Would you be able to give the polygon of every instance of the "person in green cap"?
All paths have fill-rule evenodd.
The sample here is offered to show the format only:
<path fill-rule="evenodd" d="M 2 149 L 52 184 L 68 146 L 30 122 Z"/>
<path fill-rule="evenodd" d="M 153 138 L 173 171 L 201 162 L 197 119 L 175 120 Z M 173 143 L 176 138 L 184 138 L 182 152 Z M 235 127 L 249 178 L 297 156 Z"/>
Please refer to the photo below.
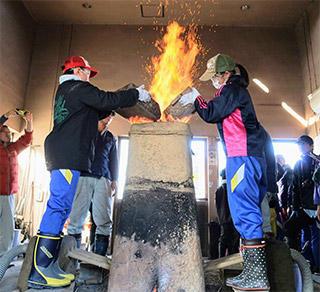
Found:
<path fill-rule="evenodd" d="M 208 102 L 202 98 L 196 88 L 181 97 L 180 102 L 184 105 L 193 103 L 197 112 L 204 121 L 217 124 L 219 133 L 227 158 L 226 173 L 228 201 L 233 222 L 242 239 L 244 266 L 242 273 L 236 277 L 227 279 L 226 284 L 238 290 L 246 291 L 263 290 L 269 290 L 270 286 L 267 276 L 265 241 L 263 237 L 261 203 L 267 191 L 267 184 L 266 161 L 264 151 L 266 140 L 266 132 L 258 121 L 250 95 L 247 89 L 249 82 L 248 74 L 244 67 L 235 63 L 230 56 L 223 54 L 218 54 L 207 61 L 207 69 L 200 79 L 202 81 L 210 81 L 217 90 L 214 98 Z"/>

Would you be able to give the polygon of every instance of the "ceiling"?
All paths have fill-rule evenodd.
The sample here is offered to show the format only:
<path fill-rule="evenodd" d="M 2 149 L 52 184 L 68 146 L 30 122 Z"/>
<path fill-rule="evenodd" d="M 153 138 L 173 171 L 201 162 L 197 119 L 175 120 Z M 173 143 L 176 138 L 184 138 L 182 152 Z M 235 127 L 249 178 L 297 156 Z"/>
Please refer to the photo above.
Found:
<path fill-rule="evenodd" d="M 36 22 L 41 23 L 87 24 L 110 24 L 133 25 L 165 25 L 171 20 L 176 20 L 183 24 L 188 24 L 192 23 L 196 24 L 214 26 L 214 25 L 225 26 L 291 26 L 296 23 L 310 2 L 320 0 L 205 0 L 148 0 L 144 1 L 130 0 L 37 0 L 22 0 L 29 12 Z M 250 9 L 244 10 L 239 9 L 243 5 L 248 5 Z M 158 17 L 152 17 L 153 14 L 158 15 Z M 82 6 L 88 6 L 92 8 L 85 8 Z M 142 18 L 142 12 L 146 17 Z"/>

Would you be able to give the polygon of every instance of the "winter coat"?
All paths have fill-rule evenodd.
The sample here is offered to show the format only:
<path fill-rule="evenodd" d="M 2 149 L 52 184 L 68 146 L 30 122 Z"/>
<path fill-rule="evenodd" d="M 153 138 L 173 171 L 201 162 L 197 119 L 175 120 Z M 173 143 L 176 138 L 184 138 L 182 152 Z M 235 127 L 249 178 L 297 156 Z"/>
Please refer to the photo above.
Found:
<path fill-rule="evenodd" d="M 19 153 L 25 149 L 31 144 L 32 138 L 32 132 L 25 131 L 25 134 L 19 138 L 16 142 L 11 143 L 6 146 L 0 142 L 0 195 L 10 195 L 18 192 L 18 160 L 17 158 Z"/>
<path fill-rule="evenodd" d="M 233 75 L 223 87 L 219 89 L 215 98 L 207 102 L 200 96 L 194 102 L 196 110 L 202 119 L 210 123 L 217 123 L 218 131 L 224 147 L 227 157 L 246 156 L 251 156 L 264 157 L 265 132 L 257 119 L 253 104 L 244 80 L 241 76 Z"/>
<path fill-rule="evenodd" d="M 47 137 L 45 141 L 45 152 L 46 162 L 48 170 L 59 169 L 71 169 L 81 171 L 90 171 L 92 162 L 94 157 L 95 142 L 98 126 L 98 120 L 102 117 L 100 112 L 105 112 L 135 105 L 138 100 L 139 94 L 136 89 L 130 89 L 126 91 L 112 92 L 107 92 L 99 89 L 88 82 L 76 80 L 68 80 L 59 85 L 55 98 L 54 113 L 54 126 L 51 132 Z"/>
<path fill-rule="evenodd" d="M 118 177 L 118 158 L 117 151 L 116 140 L 113 135 L 110 131 L 107 131 L 103 133 L 98 133 L 96 142 L 95 147 L 95 154 L 93 162 L 91 168 L 91 173 L 82 172 L 81 175 L 84 176 L 105 177 L 111 181 L 117 181 Z"/>
<path fill-rule="evenodd" d="M 297 161 L 294 167 L 293 174 L 293 207 L 295 210 L 301 207 L 305 209 L 316 210 L 316 206 L 314 202 L 314 183 L 312 179 L 314 171 L 315 171 L 316 163 L 314 159 L 307 155 L 303 155 L 301 159 Z"/>

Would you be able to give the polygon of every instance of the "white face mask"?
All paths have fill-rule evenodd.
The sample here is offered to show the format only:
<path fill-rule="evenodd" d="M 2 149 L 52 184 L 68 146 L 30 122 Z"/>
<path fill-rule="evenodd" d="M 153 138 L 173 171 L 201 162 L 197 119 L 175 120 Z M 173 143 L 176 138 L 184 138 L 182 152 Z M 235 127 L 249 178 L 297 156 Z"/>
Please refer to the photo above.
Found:
<path fill-rule="evenodd" d="M 218 80 L 214 78 L 212 79 L 211 80 L 213 85 L 216 89 L 220 89 L 222 87 L 222 83 L 221 85 Z"/>

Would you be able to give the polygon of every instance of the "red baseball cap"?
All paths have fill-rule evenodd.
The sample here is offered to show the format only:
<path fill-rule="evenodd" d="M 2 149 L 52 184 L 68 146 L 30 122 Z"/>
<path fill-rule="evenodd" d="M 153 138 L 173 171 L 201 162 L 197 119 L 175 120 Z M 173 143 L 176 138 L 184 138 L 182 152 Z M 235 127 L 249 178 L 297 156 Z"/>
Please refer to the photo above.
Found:
<path fill-rule="evenodd" d="M 78 67 L 85 68 L 91 71 L 90 76 L 90 78 L 93 78 L 98 72 L 95 68 L 91 67 L 86 59 L 81 56 L 70 56 L 64 63 L 64 64 L 62 67 L 63 72 L 64 74 L 67 70 Z"/>

